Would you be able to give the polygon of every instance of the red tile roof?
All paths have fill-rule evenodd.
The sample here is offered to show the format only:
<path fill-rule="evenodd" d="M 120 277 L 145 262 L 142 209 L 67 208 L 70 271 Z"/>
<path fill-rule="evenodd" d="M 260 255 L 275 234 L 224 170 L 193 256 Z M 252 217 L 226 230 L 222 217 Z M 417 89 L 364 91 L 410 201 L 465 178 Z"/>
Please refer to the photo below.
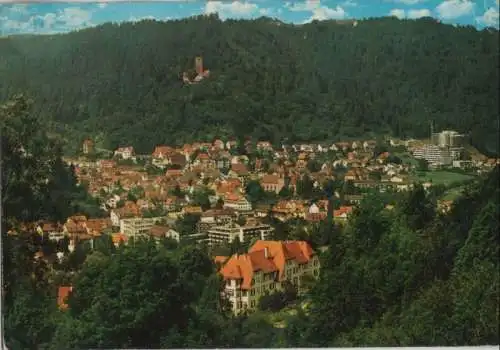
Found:
<path fill-rule="evenodd" d="M 72 286 L 60 286 L 58 290 L 58 305 L 60 309 L 68 309 L 67 298 L 72 291 Z"/>
<path fill-rule="evenodd" d="M 307 242 L 303 241 L 289 241 L 285 242 L 277 241 L 265 241 L 259 240 L 252 246 L 247 254 L 241 255 L 233 255 L 225 264 L 220 271 L 224 279 L 238 279 L 242 280 L 242 289 L 251 289 L 253 276 L 256 271 L 263 271 L 264 273 L 277 272 L 279 280 L 282 280 L 287 260 L 293 259 L 300 264 L 308 262 L 314 254 L 313 250 Z"/>

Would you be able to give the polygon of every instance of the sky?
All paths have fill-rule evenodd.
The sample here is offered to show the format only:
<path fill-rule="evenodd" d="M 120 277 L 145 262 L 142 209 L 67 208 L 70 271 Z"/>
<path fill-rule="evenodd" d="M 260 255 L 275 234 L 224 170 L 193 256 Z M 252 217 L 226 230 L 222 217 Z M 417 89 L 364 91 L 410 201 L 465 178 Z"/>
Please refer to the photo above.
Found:
<path fill-rule="evenodd" d="M 94 26 L 107 22 L 138 21 L 144 19 L 154 19 L 164 21 L 211 13 L 218 13 L 220 18 L 249 19 L 265 16 L 275 18 L 287 23 L 303 24 L 315 20 L 342 19 L 360 19 L 370 17 L 395 16 L 399 18 L 413 19 L 430 16 L 440 20 L 444 23 L 460 25 L 473 25 L 480 29 L 487 27 L 499 27 L 499 0 L 296 0 L 292 1 L 278 0 L 248 0 L 230 1 L 176 0 L 123 2 L 114 0 L 104 1 L 80 1 L 70 2 L 37 0 L 37 2 L 23 2 L 8 0 L 0 0 L 0 36 L 19 34 L 48 34 L 66 32 Z"/>

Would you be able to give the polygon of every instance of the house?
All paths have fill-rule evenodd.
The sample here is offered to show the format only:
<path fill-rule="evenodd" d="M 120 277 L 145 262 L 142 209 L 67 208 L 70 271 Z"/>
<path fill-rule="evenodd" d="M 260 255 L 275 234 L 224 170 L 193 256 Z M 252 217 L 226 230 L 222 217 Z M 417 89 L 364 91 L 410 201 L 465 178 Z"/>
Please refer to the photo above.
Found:
<path fill-rule="evenodd" d="M 308 157 L 306 153 L 300 153 L 298 157 L 298 159 L 296 163 L 296 167 L 297 169 L 302 170 L 306 168 L 307 166 L 308 161 Z"/>
<path fill-rule="evenodd" d="M 127 146 L 129 147 L 121 147 L 116 150 L 115 149 L 114 155 L 115 157 L 119 157 L 126 160 L 126 159 L 130 159 L 135 155 L 134 150 L 135 149 L 131 146 Z"/>
<path fill-rule="evenodd" d="M 155 225 L 150 228 L 149 233 L 150 237 L 154 238 L 155 240 L 159 241 L 163 238 L 168 238 L 176 240 L 178 243 L 180 240 L 180 233 L 174 230 L 168 226 L 159 225 Z"/>
<path fill-rule="evenodd" d="M 177 166 L 182 169 L 184 168 L 187 162 L 186 156 L 180 153 L 176 153 L 178 152 L 167 155 L 167 164 L 169 165 L 173 165 Z"/>
<path fill-rule="evenodd" d="M 260 141 L 256 143 L 256 148 L 261 151 L 267 151 L 272 152 L 273 150 L 272 144 L 268 141 Z"/>
<path fill-rule="evenodd" d="M 41 235 L 47 235 L 49 239 L 49 240 L 58 241 L 63 238 L 64 238 L 65 235 L 63 226 L 56 223 L 50 222 L 41 222 L 36 228 L 37 232 Z"/>
<path fill-rule="evenodd" d="M 305 215 L 305 219 L 307 222 L 311 222 L 315 223 L 323 221 L 327 218 L 327 212 L 323 211 L 322 212 L 312 213 L 308 213 Z"/>
<path fill-rule="evenodd" d="M 100 236 L 103 232 L 103 231 L 111 229 L 112 225 L 111 219 L 107 218 L 101 219 L 96 219 L 89 219 L 85 222 L 85 226 L 87 230 L 87 233 L 92 236 Z"/>
<path fill-rule="evenodd" d="M 182 214 L 186 215 L 188 214 L 201 215 L 203 211 L 201 207 L 199 206 L 186 206 L 182 208 Z"/>
<path fill-rule="evenodd" d="M 231 164 L 231 171 L 230 169 L 228 176 L 237 178 L 243 183 L 245 183 L 246 179 L 249 177 L 249 173 L 248 169 L 246 165 L 242 163 Z"/>
<path fill-rule="evenodd" d="M 348 217 L 349 217 L 353 210 L 353 207 L 351 206 L 341 206 L 338 210 L 334 210 L 334 220 L 338 221 L 343 222 L 347 221 Z"/>
<path fill-rule="evenodd" d="M 213 143 L 213 148 L 215 149 L 224 150 L 225 146 L 223 141 L 219 139 L 216 139 Z"/>
<path fill-rule="evenodd" d="M 260 182 L 261 185 L 264 190 L 270 192 L 274 192 L 278 194 L 283 188 L 285 184 L 285 180 L 282 178 L 276 175 L 264 175 Z"/>
<path fill-rule="evenodd" d="M 231 164 L 231 155 L 226 151 L 222 151 L 224 152 L 219 152 L 214 155 L 213 159 L 215 160 L 216 164 L 216 168 L 219 169 L 229 168 L 229 167 Z"/>
<path fill-rule="evenodd" d="M 75 215 L 77 216 L 73 216 L 69 217 L 63 227 L 63 230 L 64 234 L 69 236 L 73 238 L 87 234 L 87 229 L 85 223 L 88 219 L 84 216 L 83 216 Z"/>
<path fill-rule="evenodd" d="M 72 291 L 73 290 L 72 286 L 60 286 L 58 289 L 58 297 L 57 302 L 59 309 L 64 310 L 68 309 L 67 299 Z"/>
<path fill-rule="evenodd" d="M 166 159 L 166 157 L 170 154 L 174 152 L 174 149 L 171 147 L 163 145 L 159 146 L 156 146 L 152 154 L 152 158 L 155 159 Z"/>
<path fill-rule="evenodd" d="M 111 236 L 113 244 L 118 248 L 120 245 L 121 244 L 127 244 L 128 240 L 128 237 L 125 235 L 121 233 L 116 233 Z"/>
<path fill-rule="evenodd" d="M 112 160 L 100 160 L 99 165 L 102 171 L 106 169 L 112 169 L 116 167 L 116 162 Z"/>
<path fill-rule="evenodd" d="M 203 152 L 200 152 L 197 156 L 193 162 L 193 165 L 196 166 L 198 165 L 202 167 L 203 168 L 214 168 L 215 166 L 216 165 L 214 160 L 212 160 L 208 154 Z"/>
<path fill-rule="evenodd" d="M 141 217 L 142 215 L 140 208 L 133 202 L 129 201 L 125 203 L 124 207 L 117 209 L 113 209 L 110 214 L 110 218 L 113 226 L 118 227 L 116 226 L 120 226 L 120 220 L 126 218 Z"/>
<path fill-rule="evenodd" d="M 182 176 L 183 175 L 183 171 L 179 169 L 168 169 L 165 174 L 166 177 L 169 178 L 178 178 Z"/>
<path fill-rule="evenodd" d="M 306 276 L 316 279 L 319 275 L 320 263 L 318 257 L 306 241 L 270 241 L 258 240 L 249 250 L 247 254 L 240 255 L 236 254 L 230 257 L 223 265 L 219 272 L 225 281 L 225 295 L 231 303 L 234 314 L 255 310 L 262 296 L 284 289 L 289 284 L 294 285 L 300 293 L 307 289 Z"/>
<path fill-rule="evenodd" d="M 224 203 L 223 207 L 226 208 L 232 209 L 238 212 L 252 211 L 252 206 L 251 204 L 245 197 L 230 193 L 226 195 L 224 199 Z"/>
<path fill-rule="evenodd" d="M 305 213 L 304 201 L 294 200 L 282 200 L 276 203 L 272 209 L 272 212 L 275 217 L 282 220 L 286 220 L 292 218 L 297 218 L 304 217 Z"/>

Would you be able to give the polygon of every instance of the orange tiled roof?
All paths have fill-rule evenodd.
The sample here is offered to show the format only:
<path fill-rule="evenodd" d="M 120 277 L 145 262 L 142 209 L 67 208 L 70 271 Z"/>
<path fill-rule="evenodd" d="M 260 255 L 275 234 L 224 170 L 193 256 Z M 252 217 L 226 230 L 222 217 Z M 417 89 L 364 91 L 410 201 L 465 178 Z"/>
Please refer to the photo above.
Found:
<path fill-rule="evenodd" d="M 351 206 L 343 206 L 339 208 L 340 209 L 334 211 L 334 217 L 336 217 L 340 216 L 344 214 L 349 214 L 353 211 L 353 207 Z"/>
<path fill-rule="evenodd" d="M 72 286 L 60 286 L 58 290 L 58 304 L 59 308 L 63 309 L 67 309 L 68 307 L 68 305 L 66 301 L 67 298 L 72 291 Z"/>
<path fill-rule="evenodd" d="M 294 259 L 299 263 L 307 263 L 314 254 L 313 250 L 307 242 L 301 241 L 290 241 L 286 242 L 276 241 L 266 241 L 258 240 L 250 249 L 247 255 L 234 255 L 225 263 L 220 272 L 225 279 L 242 279 L 242 289 L 251 289 L 253 274 L 260 270 L 266 273 L 273 272 L 278 272 L 278 279 L 282 280 L 285 267 L 287 260 Z M 266 247 L 268 255 L 266 259 Z"/>
<path fill-rule="evenodd" d="M 245 164 L 241 163 L 231 164 L 231 170 L 238 174 L 239 175 L 244 175 L 248 174 L 248 170 Z"/>
<path fill-rule="evenodd" d="M 276 175 L 264 175 L 262 178 L 261 183 L 270 184 L 277 184 L 280 178 Z"/>
<path fill-rule="evenodd" d="M 121 242 L 126 242 L 128 241 L 128 237 L 125 235 L 121 233 L 117 233 L 112 235 L 112 239 L 113 243 L 117 244 Z"/>

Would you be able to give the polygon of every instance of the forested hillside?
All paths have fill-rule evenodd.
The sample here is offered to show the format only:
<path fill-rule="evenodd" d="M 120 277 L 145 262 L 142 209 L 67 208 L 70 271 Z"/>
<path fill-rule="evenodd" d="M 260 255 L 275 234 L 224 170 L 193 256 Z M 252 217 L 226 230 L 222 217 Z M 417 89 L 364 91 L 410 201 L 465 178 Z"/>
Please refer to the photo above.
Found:
<path fill-rule="evenodd" d="M 10 37 L 0 39 L 0 99 L 5 99 L 17 92 L 27 92 L 44 118 L 59 122 L 59 131 L 72 142 L 93 135 L 101 146 L 113 148 L 119 145 L 134 145 L 139 152 L 150 152 L 155 144 L 182 142 L 241 133 L 275 141 L 286 137 L 290 140 L 329 140 L 377 133 L 418 137 L 428 137 L 430 120 L 434 120 L 436 129 L 451 128 L 471 134 L 473 144 L 483 151 L 494 152 L 497 148 L 498 122 L 498 31 L 490 29 L 479 31 L 472 27 L 455 27 L 438 23 L 430 18 L 413 21 L 390 18 L 362 20 L 356 27 L 331 21 L 317 22 L 300 26 L 289 25 L 266 18 L 251 21 L 219 20 L 216 15 L 166 22 L 144 21 L 139 23 L 109 24 L 64 35 Z M 205 67 L 211 71 L 210 78 L 197 85 L 185 86 L 181 81 L 182 72 L 193 67 L 195 55 L 203 56 Z"/>

